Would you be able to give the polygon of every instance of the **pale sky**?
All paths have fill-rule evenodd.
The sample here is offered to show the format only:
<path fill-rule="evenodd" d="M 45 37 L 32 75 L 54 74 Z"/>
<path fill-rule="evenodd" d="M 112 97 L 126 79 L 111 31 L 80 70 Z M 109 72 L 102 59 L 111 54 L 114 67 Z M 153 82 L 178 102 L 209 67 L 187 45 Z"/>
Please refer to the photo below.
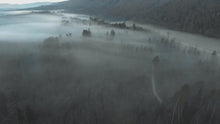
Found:
<path fill-rule="evenodd" d="M 67 1 L 65 0 L 0 0 L 0 4 L 4 3 L 11 4 L 23 4 L 27 3 L 40 2 L 54 2 Z"/>

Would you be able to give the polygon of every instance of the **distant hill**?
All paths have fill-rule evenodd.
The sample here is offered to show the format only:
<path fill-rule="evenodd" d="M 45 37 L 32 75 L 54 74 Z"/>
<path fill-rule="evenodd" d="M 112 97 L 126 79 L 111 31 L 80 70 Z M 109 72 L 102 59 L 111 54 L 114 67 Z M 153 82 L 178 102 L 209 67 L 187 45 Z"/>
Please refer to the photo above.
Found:
<path fill-rule="evenodd" d="M 220 0 L 72 0 L 63 2 L 50 6 L 38 8 L 41 9 L 65 9 L 65 10 L 77 13 L 89 14 L 111 19 L 132 20 L 145 23 L 149 23 L 166 27 L 174 29 L 193 33 L 197 33 L 213 37 L 220 37 Z"/>
<path fill-rule="evenodd" d="M 159 8 L 155 8 L 145 13 L 148 15 L 145 19 L 145 20 L 155 24 L 160 24 L 160 25 L 179 30 L 194 33 L 199 33 L 207 36 L 216 37 L 220 38 L 220 0 L 173 0 Z"/>

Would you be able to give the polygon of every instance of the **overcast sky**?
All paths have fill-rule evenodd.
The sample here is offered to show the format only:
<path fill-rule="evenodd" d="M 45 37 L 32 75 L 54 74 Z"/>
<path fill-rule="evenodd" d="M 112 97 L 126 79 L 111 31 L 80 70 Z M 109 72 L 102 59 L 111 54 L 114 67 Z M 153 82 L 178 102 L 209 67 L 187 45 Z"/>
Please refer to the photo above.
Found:
<path fill-rule="evenodd" d="M 4 3 L 13 4 L 23 4 L 28 3 L 41 2 L 55 2 L 66 1 L 64 0 L 0 0 L 0 4 Z"/>

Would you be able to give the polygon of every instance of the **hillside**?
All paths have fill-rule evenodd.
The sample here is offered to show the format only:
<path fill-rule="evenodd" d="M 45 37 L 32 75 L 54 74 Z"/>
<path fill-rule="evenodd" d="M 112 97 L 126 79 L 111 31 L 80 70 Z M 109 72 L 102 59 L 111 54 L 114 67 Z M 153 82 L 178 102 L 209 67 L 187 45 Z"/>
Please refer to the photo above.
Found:
<path fill-rule="evenodd" d="M 187 0 L 181 1 L 172 1 L 166 4 L 159 8 L 155 8 L 147 13 L 147 15 L 150 15 L 145 19 L 148 19 L 152 21 L 152 23 L 160 24 L 160 25 L 175 29 L 193 33 L 198 33 L 209 36 L 216 37 L 220 37 L 220 1 L 214 0 Z"/>
<path fill-rule="evenodd" d="M 220 1 L 218 0 L 72 0 L 70 1 L 62 2 L 51 6 L 47 6 L 46 9 L 64 9 L 71 12 L 87 14 L 103 17 L 109 19 L 128 20 L 132 20 L 144 23 L 148 23 L 157 25 L 177 30 L 189 32 L 202 34 L 207 36 L 216 37 L 220 38 Z M 45 9 L 45 7 L 41 8 L 39 9 Z"/>

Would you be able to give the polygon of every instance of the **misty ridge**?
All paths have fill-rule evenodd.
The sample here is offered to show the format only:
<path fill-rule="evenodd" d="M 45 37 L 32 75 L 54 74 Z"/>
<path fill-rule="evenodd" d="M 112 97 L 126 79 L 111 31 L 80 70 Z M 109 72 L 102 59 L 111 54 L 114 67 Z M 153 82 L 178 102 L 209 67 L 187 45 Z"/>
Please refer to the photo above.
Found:
<path fill-rule="evenodd" d="M 219 1 L 215 0 L 104 0 L 71 0 L 46 6 L 20 10 L 0 11 L 0 124 L 220 124 L 220 60 L 219 19 Z M 210 16 L 205 16 L 204 13 Z"/>
<path fill-rule="evenodd" d="M 69 12 L 73 12 L 85 14 L 96 15 L 107 19 L 114 20 L 130 20 L 137 21 L 143 23 L 148 23 L 161 26 L 168 28 L 192 33 L 201 34 L 212 37 L 219 37 L 220 31 L 220 4 L 219 0 L 71 0 L 65 2 L 59 3 L 52 6 L 35 8 L 38 9 L 64 9 Z"/>

